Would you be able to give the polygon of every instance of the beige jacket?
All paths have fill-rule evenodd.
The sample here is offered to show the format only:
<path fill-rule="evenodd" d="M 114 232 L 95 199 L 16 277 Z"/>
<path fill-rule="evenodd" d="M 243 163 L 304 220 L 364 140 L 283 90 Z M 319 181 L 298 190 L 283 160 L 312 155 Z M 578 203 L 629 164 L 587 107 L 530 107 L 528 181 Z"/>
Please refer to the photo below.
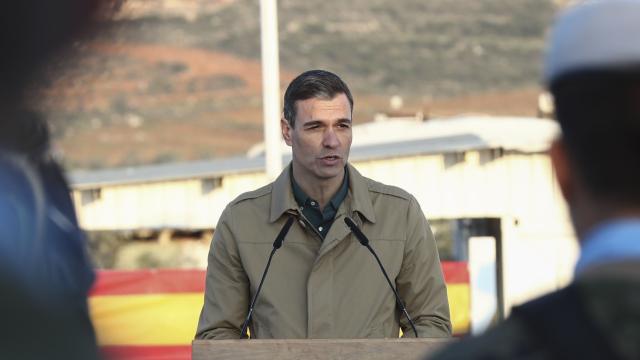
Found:
<path fill-rule="evenodd" d="M 238 339 L 252 297 L 259 283 L 275 238 L 289 216 L 295 216 L 297 220 L 291 228 L 281 248 L 276 252 L 261 292 L 255 306 L 250 330 L 253 338 L 371 338 L 398 337 L 400 325 L 407 336 L 413 336 L 411 329 L 396 307 L 394 296 L 371 253 L 356 240 L 342 220 L 347 215 L 358 224 L 379 256 L 415 323 L 420 337 L 448 337 L 452 333 L 446 289 L 434 238 L 427 222 L 415 198 L 401 189 L 379 183 L 364 177 L 349 165 L 349 192 L 339 209 L 334 222 L 323 242 L 298 209 L 291 189 L 290 166 L 273 183 L 254 191 L 242 194 L 227 206 L 218 223 L 209 253 L 205 297 L 196 335 L 197 339 Z"/>

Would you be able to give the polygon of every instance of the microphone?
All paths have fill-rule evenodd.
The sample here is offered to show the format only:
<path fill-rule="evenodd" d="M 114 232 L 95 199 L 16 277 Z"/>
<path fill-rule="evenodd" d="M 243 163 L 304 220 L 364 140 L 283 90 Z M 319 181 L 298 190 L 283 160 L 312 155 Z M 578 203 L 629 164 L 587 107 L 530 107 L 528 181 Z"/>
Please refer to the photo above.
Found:
<path fill-rule="evenodd" d="M 369 244 L 369 240 L 356 225 L 351 218 L 345 216 L 344 221 L 345 223 L 361 244 L 364 246 L 372 253 L 380 267 L 381 270 L 384 276 L 395 296 L 396 302 L 397 305 L 404 314 L 409 322 L 417 339 L 418 335 L 417 330 L 414 323 L 412 319 L 408 313 L 404 304 L 392 283 L 391 282 L 384 267 L 376 253 L 373 249 Z"/>
<path fill-rule="evenodd" d="M 248 338 L 246 331 L 249 323 L 251 319 L 254 308 L 255 303 L 263 285 L 267 273 L 270 266 L 271 261 L 277 249 L 281 247 L 285 237 L 289 231 L 294 221 L 294 217 L 290 216 L 285 224 L 279 233 L 274 241 L 272 250 L 269 257 L 256 293 L 254 295 L 250 305 L 249 311 L 245 320 L 242 326 L 240 339 L 244 339 Z"/>

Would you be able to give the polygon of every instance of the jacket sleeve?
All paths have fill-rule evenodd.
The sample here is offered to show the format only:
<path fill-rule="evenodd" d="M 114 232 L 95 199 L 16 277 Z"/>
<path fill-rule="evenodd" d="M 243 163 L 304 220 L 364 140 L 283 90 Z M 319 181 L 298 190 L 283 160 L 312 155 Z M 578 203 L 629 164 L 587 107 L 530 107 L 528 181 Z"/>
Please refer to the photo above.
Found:
<path fill-rule="evenodd" d="M 444 280 L 436 244 L 433 234 L 425 217 L 416 200 L 412 197 L 408 208 L 407 219 L 407 230 L 406 234 L 404 256 L 401 269 L 396 280 L 396 284 L 399 294 L 405 303 L 408 312 L 414 321 L 419 337 L 451 337 L 452 330 L 446 286 Z M 400 322 L 404 337 L 415 337 L 413 330 L 405 317 L 401 315 Z"/>
<path fill-rule="evenodd" d="M 247 314 L 249 301 L 249 281 L 243 268 L 232 228 L 232 221 L 231 208 L 227 207 L 222 214 L 215 230 L 208 257 L 208 263 L 204 301 L 196 333 L 196 339 L 239 339 L 241 327 Z"/>

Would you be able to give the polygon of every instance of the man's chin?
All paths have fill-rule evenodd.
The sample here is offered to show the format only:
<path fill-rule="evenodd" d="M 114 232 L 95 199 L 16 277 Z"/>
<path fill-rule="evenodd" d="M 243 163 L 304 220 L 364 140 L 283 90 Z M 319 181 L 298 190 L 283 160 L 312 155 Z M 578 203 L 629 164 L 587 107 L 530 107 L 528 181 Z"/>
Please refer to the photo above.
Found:
<path fill-rule="evenodd" d="M 328 180 L 333 179 L 337 177 L 341 177 L 344 173 L 344 164 L 335 166 L 330 167 L 326 167 L 321 169 L 320 168 L 316 175 L 319 178 L 324 180 Z"/>

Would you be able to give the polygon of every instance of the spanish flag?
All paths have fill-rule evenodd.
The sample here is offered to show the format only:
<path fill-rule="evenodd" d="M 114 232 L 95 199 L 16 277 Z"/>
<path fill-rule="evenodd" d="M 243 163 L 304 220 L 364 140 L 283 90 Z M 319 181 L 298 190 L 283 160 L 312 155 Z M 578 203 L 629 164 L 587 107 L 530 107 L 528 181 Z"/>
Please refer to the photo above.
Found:
<path fill-rule="evenodd" d="M 149 360 L 153 359 L 174 360 L 191 359 L 191 342 L 194 337 L 200 311 L 202 307 L 205 279 L 205 270 L 141 270 L 139 271 L 98 271 L 97 280 L 89 299 L 90 311 L 97 334 L 99 344 L 106 358 L 116 360 Z"/>
<path fill-rule="evenodd" d="M 200 312 L 202 306 L 206 272 L 202 270 L 161 270 L 152 269 L 131 271 L 99 271 L 96 282 L 89 298 L 89 305 L 99 344 L 107 360 L 191 360 L 191 343 L 194 337 Z M 443 262 L 443 269 L 449 298 L 454 334 L 460 335 L 469 331 L 469 276 L 466 262 Z"/>

